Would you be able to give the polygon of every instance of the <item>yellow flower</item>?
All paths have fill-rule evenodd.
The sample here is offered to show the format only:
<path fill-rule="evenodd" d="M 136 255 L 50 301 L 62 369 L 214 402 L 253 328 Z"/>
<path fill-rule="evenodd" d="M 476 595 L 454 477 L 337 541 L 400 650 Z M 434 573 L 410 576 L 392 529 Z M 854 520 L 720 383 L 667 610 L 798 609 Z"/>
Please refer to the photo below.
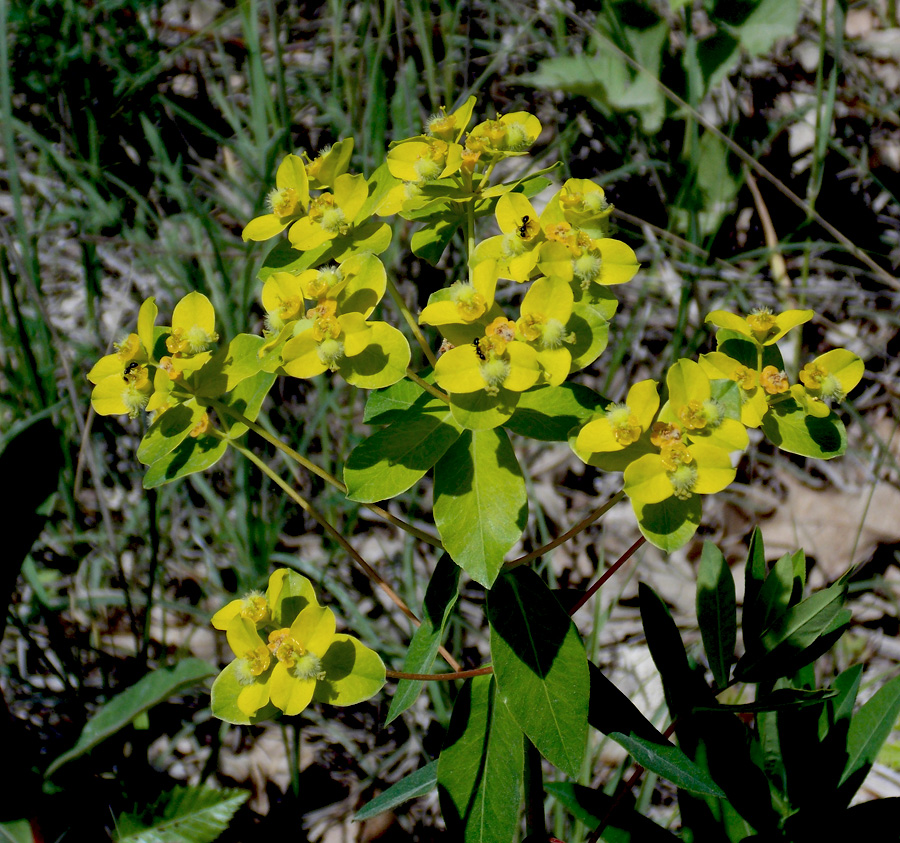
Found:
<path fill-rule="evenodd" d="M 270 212 L 255 218 L 249 222 L 242 232 L 242 240 L 265 241 L 275 236 L 304 215 L 309 205 L 309 181 L 303 161 L 299 156 L 287 155 L 282 161 L 276 173 L 276 187 L 266 196 Z"/>
<path fill-rule="evenodd" d="M 750 338 L 760 346 L 767 346 L 775 343 L 791 329 L 810 320 L 815 313 L 811 310 L 788 310 L 776 315 L 766 308 L 759 308 L 751 313 L 746 319 L 729 312 L 720 310 L 711 312 L 706 318 L 707 322 Z"/>

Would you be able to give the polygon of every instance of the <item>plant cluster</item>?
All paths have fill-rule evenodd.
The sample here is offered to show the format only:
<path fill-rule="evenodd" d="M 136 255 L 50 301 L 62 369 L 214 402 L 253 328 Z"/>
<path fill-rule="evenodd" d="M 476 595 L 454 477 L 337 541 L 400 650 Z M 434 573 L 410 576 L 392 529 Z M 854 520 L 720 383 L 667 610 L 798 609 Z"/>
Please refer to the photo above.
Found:
<path fill-rule="evenodd" d="M 720 492 L 732 482 L 751 428 L 788 453 L 830 460 L 846 450 L 846 431 L 834 408 L 861 380 L 864 363 L 849 350 L 835 349 L 803 365 L 793 379 L 776 343 L 815 315 L 811 310 L 712 312 L 706 318 L 716 329 L 716 351 L 670 365 L 663 382 L 639 381 L 616 403 L 572 379 L 603 353 L 618 302 L 610 288 L 631 281 L 640 267 L 631 247 L 609 235 L 611 208 L 601 187 L 586 179 L 569 179 L 544 202 L 537 199 L 551 185 L 548 169 L 509 178 L 511 160 L 526 156 L 543 129 L 534 114 L 513 112 L 472 124 L 475 97 L 430 119 L 424 133 L 392 143 L 382 164 L 369 176 L 349 173 L 354 141 L 348 137 L 315 157 L 287 154 L 266 197 L 267 210 L 246 224 L 244 240 L 276 239 L 259 272 L 265 330 L 220 343 L 212 303 L 199 292 L 185 295 L 163 327 L 152 297 L 141 306 L 137 327 L 91 369 L 92 405 L 99 414 L 152 415 L 136 456 L 147 466 L 143 485 L 149 489 L 213 466 L 230 447 L 253 462 L 320 523 L 371 576 L 377 577 L 335 528 L 241 441 L 250 429 L 360 503 L 371 506 L 404 492 L 434 470 L 433 520 L 440 540 L 391 515 L 391 522 L 436 548 L 425 616 L 410 646 L 388 720 L 413 704 L 431 669 L 459 592 L 461 571 L 486 588 L 492 664 L 467 674 L 443 651 L 456 676 L 469 679 L 457 700 L 441 756 L 398 792 L 404 798 L 438 783 L 445 822 L 467 840 L 511 841 L 516 834 L 523 782 L 539 774 L 540 756 L 574 779 L 583 772 L 589 723 L 617 739 L 642 764 L 705 800 L 706 812 L 684 810 L 684 824 L 720 823 L 733 841 L 760 832 L 784 835 L 793 793 L 774 800 L 768 813 L 749 809 L 717 766 L 715 753 L 739 744 L 760 775 L 773 773 L 747 749 L 760 734 L 702 732 L 674 747 L 589 662 L 570 614 L 588 598 L 566 608 L 527 563 L 543 552 L 506 560 L 525 528 L 528 512 L 527 482 L 510 437 L 568 443 L 582 461 L 603 471 L 623 473 L 623 488 L 594 517 L 627 495 L 644 539 L 668 552 L 687 544 L 701 523 L 701 496 Z M 700 612 L 707 657 L 719 692 L 738 681 L 758 683 L 753 709 L 720 705 L 707 685 L 701 694 L 682 649 L 676 670 L 661 653 L 676 647 L 657 598 L 646 592 L 642 604 L 650 647 L 665 682 L 673 717 L 693 719 L 708 711 L 737 728 L 734 711 L 774 712 L 818 706 L 819 717 L 844 716 L 849 695 L 814 691 L 809 673 L 798 676 L 846 627 L 845 582 L 803 599 L 805 564 L 795 555 L 766 574 L 760 539 L 755 540 L 746 569 L 757 600 L 744 614 L 744 655 L 731 674 L 735 643 L 734 590 L 725 561 L 708 551 L 712 585 L 701 583 L 697 598 L 717 608 Z M 376 651 L 337 630 L 333 613 L 319 604 L 309 580 L 285 569 L 272 573 L 267 591 L 235 600 L 213 617 L 236 656 L 212 686 L 212 712 L 232 724 L 248 724 L 301 712 L 311 701 L 347 705 L 373 696 L 386 680 Z M 363 420 L 380 428 L 348 454 L 342 480 L 328 475 L 256 422 L 277 377 L 312 378 L 327 373 L 370 391 Z M 436 265 L 455 236 L 465 242 L 466 266 L 414 316 L 379 258 L 393 240 L 390 217 L 413 223 L 412 253 Z M 405 321 L 405 331 L 375 317 L 387 292 Z M 408 336 L 418 343 L 424 364 L 413 366 Z M 437 353 L 426 331 L 431 327 L 443 338 Z M 612 823 L 614 805 L 593 822 Z M 412 614 L 379 577 L 385 592 Z M 494 222 L 500 233 L 481 236 Z"/>

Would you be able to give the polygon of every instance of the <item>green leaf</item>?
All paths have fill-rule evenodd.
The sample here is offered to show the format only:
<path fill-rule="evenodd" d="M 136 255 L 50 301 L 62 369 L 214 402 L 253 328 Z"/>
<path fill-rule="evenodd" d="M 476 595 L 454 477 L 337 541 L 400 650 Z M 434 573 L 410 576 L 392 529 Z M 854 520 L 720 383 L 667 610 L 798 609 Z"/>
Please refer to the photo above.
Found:
<path fill-rule="evenodd" d="M 488 594 L 487 613 L 491 631 L 491 654 L 500 695 L 521 729 L 542 755 L 555 766 L 572 776 L 579 775 L 587 745 L 588 713 L 590 689 L 589 671 L 584 646 L 570 617 L 538 575 L 529 568 L 522 567 L 502 576 Z"/>
<path fill-rule="evenodd" d="M 465 216 L 457 211 L 447 211 L 430 219 L 425 226 L 417 230 L 412 236 L 410 243 L 413 253 L 433 265 L 437 264 L 457 230 L 465 223 Z"/>
<path fill-rule="evenodd" d="M 235 725 L 251 725 L 280 717 L 281 711 L 269 703 L 253 715 L 249 716 L 238 707 L 237 698 L 245 686 L 240 680 L 238 673 L 239 662 L 236 658 L 226 666 L 214 680 L 211 691 L 211 710 L 213 715 L 223 721 Z"/>
<path fill-rule="evenodd" d="M 745 642 L 755 639 L 762 630 L 757 601 L 760 590 L 766 579 L 767 569 L 763 538 L 761 531 L 758 526 L 753 529 L 750 541 L 744 570 L 745 578 L 743 609 L 741 622 L 742 626 L 742 632 Z"/>
<path fill-rule="evenodd" d="M 668 780 L 680 788 L 696 794 L 724 798 L 725 794 L 705 771 L 691 760 L 681 749 L 667 742 L 661 744 L 633 736 L 627 736 L 621 733 L 613 733 L 609 736 L 628 751 L 637 763 Z"/>
<path fill-rule="evenodd" d="M 249 334 L 238 334 L 228 345 L 218 350 L 203 367 L 193 374 L 190 379 L 194 393 L 199 397 L 215 398 L 232 390 L 245 379 L 257 374 L 260 370 L 259 352 L 267 341 L 261 336 Z"/>
<path fill-rule="evenodd" d="M 448 730 L 438 764 L 438 782 L 441 810 L 450 838 L 463 843 L 508 843 L 514 838 L 518 822 L 524 764 L 523 737 L 497 693 L 494 678 L 490 676 L 478 676 L 466 683 L 455 702 Z"/>
<path fill-rule="evenodd" d="M 808 415 L 793 399 L 787 399 L 771 406 L 763 418 L 762 430 L 770 441 L 780 449 L 790 453 L 821 459 L 830 459 L 843 454 L 847 447 L 846 429 L 834 412 L 823 418 Z"/>
<path fill-rule="evenodd" d="M 38 843 L 35 839 L 30 821 L 25 819 L 18 820 L 0 823 L 0 843 Z"/>
<path fill-rule="evenodd" d="M 557 387 L 543 386 L 522 393 L 515 411 L 505 425 L 509 430 L 526 437 L 542 441 L 566 441 L 572 428 L 582 425 L 610 403 L 607 399 L 587 387 L 577 384 L 565 383 Z"/>
<path fill-rule="evenodd" d="M 577 371 L 593 363 L 605 349 L 608 343 L 609 327 L 609 321 L 594 306 L 584 303 L 576 303 L 573 307 L 572 314 L 566 327 L 568 331 L 574 334 L 574 341 L 568 348 L 572 357 L 571 367 L 572 371 Z"/>
<path fill-rule="evenodd" d="M 522 394 L 500 387 L 497 395 L 492 395 L 481 389 L 465 394 L 452 394 L 451 412 L 459 425 L 470 430 L 485 430 L 495 428 L 506 423 L 513 414 Z"/>
<path fill-rule="evenodd" d="M 404 379 L 388 387 L 372 392 L 367 401 L 364 413 L 363 421 L 369 424 L 388 424 L 404 417 L 405 412 L 415 405 L 421 405 L 431 400 L 431 396 L 427 394 L 419 385 L 408 379 Z M 420 376 L 431 382 L 430 378 L 425 378 L 426 372 L 419 372 Z"/>
<path fill-rule="evenodd" d="M 745 713 L 766 712 L 792 708 L 799 708 L 819 704 L 826 700 L 837 697 L 837 691 L 829 689 L 821 690 L 813 690 L 782 688 L 760 697 L 754 702 L 742 704 L 719 704 L 708 706 L 696 706 L 694 710 L 715 713 Z"/>
<path fill-rule="evenodd" d="M 850 619 L 841 611 L 846 597 L 846 584 L 839 582 L 810 596 L 777 617 L 769 627 L 763 631 L 756 646 L 755 642 L 745 642 L 748 651 L 737 664 L 734 676 L 742 681 L 756 682 L 764 678 L 778 678 L 782 671 L 799 669 L 804 662 L 803 657 L 821 637 L 834 632 Z"/>
<path fill-rule="evenodd" d="M 275 272 L 283 271 L 298 274 L 303 271 L 326 262 L 331 250 L 331 243 L 327 242 L 318 248 L 308 251 L 301 251 L 295 250 L 287 239 L 283 238 L 278 240 L 276 244 L 267 254 L 257 275 L 259 281 L 264 282 Z"/>
<path fill-rule="evenodd" d="M 724 688 L 728 682 L 730 665 L 733 661 L 737 627 L 735 590 L 733 577 L 721 551 L 712 542 L 704 542 L 697 580 L 697 614 L 703 643 L 710 669 L 719 688 Z"/>
<path fill-rule="evenodd" d="M 408 342 L 400 331 L 386 323 L 377 321 L 371 323 L 371 341 L 359 355 L 342 358 L 339 364 L 340 374 L 350 383 L 360 388 L 373 389 L 384 387 L 396 383 L 405 377 L 410 360 L 410 350 Z"/>
<path fill-rule="evenodd" d="M 671 552 L 684 546 L 696 532 L 700 522 L 702 511 L 701 497 L 693 494 L 688 500 L 681 500 L 673 496 L 659 503 L 646 504 L 631 500 L 641 533 L 653 544 L 664 551 Z"/>
<path fill-rule="evenodd" d="M 353 817 L 353 821 L 363 821 L 395 808 L 408 801 L 424 795 L 432 791 L 437 784 L 438 766 L 438 760 L 434 760 L 405 777 L 374 798 L 361 808 Z"/>
<path fill-rule="evenodd" d="M 879 689 L 871 699 L 863 705 L 851 721 L 847 739 L 847 762 L 838 785 L 845 790 L 846 802 L 856 792 L 875 760 L 882 746 L 889 736 L 900 716 L 900 677 L 895 677 Z"/>
<path fill-rule="evenodd" d="M 462 430 L 453 418 L 448 405 L 436 398 L 398 415 L 390 426 L 371 435 L 352 451 L 345 464 L 343 477 L 348 489 L 347 496 L 350 500 L 368 503 L 389 499 L 407 490 L 415 483 L 440 459 L 459 437 Z"/>
<path fill-rule="evenodd" d="M 598 790 L 568 782 L 549 782 L 544 785 L 545 791 L 552 796 L 580 821 L 590 828 L 595 828 L 604 820 L 608 825 L 601 839 L 610 843 L 674 843 L 682 839 L 643 816 L 627 801 L 619 800 Z"/>
<path fill-rule="evenodd" d="M 190 399 L 165 411 L 154 420 L 138 447 L 137 458 L 146 465 L 150 465 L 166 456 L 187 438 L 191 430 L 200 420 L 205 412 L 205 408 L 200 406 L 194 399 Z"/>
<path fill-rule="evenodd" d="M 218 838 L 227 828 L 235 812 L 250 795 L 248 791 L 235 789 L 214 789 L 204 785 L 192 787 L 177 786 L 162 796 L 154 803 L 138 811 L 119 815 L 116 821 L 115 843 L 210 843 Z"/>
<path fill-rule="evenodd" d="M 766 629 L 779 617 L 786 611 L 790 604 L 794 590 L 794 559 L 792 554 L 784 554 L 773 566 L 759 592 L 753 611 L 758 615 L 761 629 Z M 744 642 L 748 649 L 752 646 L 752 642 Z"/>
<path fill-rule="evenodd" d="M 443 554 L 437 564 L 427 587 L 423 605 L 422 622 L 415 633 L 403 662 L 402 671 L 406 673 L 430 673 L 443 636 L 443 631 L 458 597 L 460 569 L 447 554 Z M 385 723 L 389 724 L 412 705 L 420 692 L 424 682 L 404 679 L 398 682 Z"/>
<path fill-rule="evenodd" d="M 506 432 L 501 429 L 464 432 L 436 464 L 434 486 L 434 518 L 446 550 L 457 564 L 479 583 L 489 588 L 499 573 L 505 554 L 519 538 L 527 521 L 528 502 L 522 473 Z"/>
<path fill-rule="evenodd" d="M 313 697 L 315 701 L 342 706 L 353 705 L 368 699 L 378 693 L 385 684 L 385 667 L 379 655 L 352 636 L 338 633 L 322 658 L 322 666 L 327 676 L 326 680 L 317 682 Z"/>
<path fill-rule="evenodd" d="M 241 381 L 234 390 L 221 398 L 221 403 L 239 412 L 251 421 L 255 421 L 259 413 L 263 403 L 277 377 L 274 373 L 260 372 L 255 375 Z M 232 420 L 229 416 L 222 414 L 220 419 L 229 439 L 234 440 L 243 435 L 248 429 L 245 423 Z"/>
<path fill-rule="evenodd" d="M 155 488 L 185 476 L 208 469 L 220 460 L 227 449 L 227 442 L 217 436 L 209 435 L 202 435 L 195 438 L 187 437 L 172 451 L 152 464 L 144 475 L 143 484 L 145 489 Z M 173 411 L 168 409 L 164 416 Z"/>
<path fill-rule="evenodd" d="M 800 14 L 800 5 L 798 0 L 759 0 L 751 4 L 717 3 L 716 14 L 725 12 L 719 20 L 737 37 L 744 49 L 753 56 L 760 56 L 768 53 L 777 39 L 790 37 L 795 34 Z M 749 7 L 749 13 L 743 11 Z"/>
<path fill-rule="evenodd" d="M 666 741 L 662 734 L 639 710 L 630 699 L 593 664 L 589 662 L 590 686 L 590 697 L 588 719 L 589 725 L 606 735 L 616 732 L 631 734 L 659 743 Z"/>
<path fill-rule="evenodd" d="M 155 669 L 129 688 L 121 692 L 100 708 L 86 724 L 73 748 L 56 758 L 48 767 L 45 776 L 49 776 L 64 764 L 84 754 L 128 725 L 139 715 L 183 689 L 193 686 L 216 673 L 216 669 L 205 661 L 194 658 L 186 658 L 173 667 Z"/>

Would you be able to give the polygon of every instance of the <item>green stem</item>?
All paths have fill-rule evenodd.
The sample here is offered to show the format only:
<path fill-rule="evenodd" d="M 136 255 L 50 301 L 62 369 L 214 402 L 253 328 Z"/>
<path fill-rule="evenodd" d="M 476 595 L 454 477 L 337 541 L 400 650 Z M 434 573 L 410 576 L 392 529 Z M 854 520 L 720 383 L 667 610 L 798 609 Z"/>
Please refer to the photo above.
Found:
<path fill-rule="evenodd" d="M 327 519 L 318 512 L 310 503 L 285 481 L 268 465 L 247 448 L 232 440 L 227 440 L 229 445 L 251 462 L 264 474 L 278 486 L 299 506 L 312 517 L 323 529 L 356 563 L 364 572 L 406 616 L 418 626 L 422 623 L 405 602 L 377 572 L 373 569 Z M 442 646 L 439 651 L 454 670 L 458 670 L 460 666 Z"/>
<path fill-rule="evenodd" d="M 504 570 L 510 570 L 544 555 L 584 530 L 601 517 L 611 508 L 625 497 L 624 489 L 618 492 L 604 504 L 592 512 L 566 532 L 547 544 L 523 556 L 504 564 Z"/>
<path fill-rule="evenodd" d="M 489 675 L 493 673 L 493 666 L 487 666 L 481 668 L 466 670 L 457 670 L 451 673 L 429 674 L 410 673 L 399 671 L 386 670 L 386 676 L 391 679 L 415 681 L 449 681 L 459 679 L 466 679 L 483 675 Z"/>
<path fill-rule="evenodd" d="M 346 485 L 328 472 L 316 465 L 260 426 L 236 410 L 214 399 L 205 399 L 207 404 L 217 410 L 220 414 L 228 416 L 245 425 L 259 436 L 296 462 L 345 494 L 347 490 Z M 443 549 L 443 545 L 438 539 L 395 516 L 376 504 L 364 504 L 369 510 L 383 518 L 389 523 L 438 549 Z"/>
<path fill-rule="evenodd" d="M 392 280 L 388 277 L 387 284 L 387 290 L 396 305 L 410 328 L 432 368 L 436 365 L 436 358 L 417 322 L 404 301 Z"/>
<path fill-rule="evenodd" d="M 406 374 L 408 378 L 414 382 L 427 392 L 437 398 L 449 404 L 450 400 L 448 395 L 426 381 L 408 367 Z"/>

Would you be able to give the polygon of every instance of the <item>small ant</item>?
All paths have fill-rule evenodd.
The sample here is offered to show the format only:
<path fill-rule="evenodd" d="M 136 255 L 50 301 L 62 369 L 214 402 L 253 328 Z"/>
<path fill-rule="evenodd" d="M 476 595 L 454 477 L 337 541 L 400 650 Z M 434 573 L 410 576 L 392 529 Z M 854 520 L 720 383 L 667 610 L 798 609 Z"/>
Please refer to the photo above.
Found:
<path fill-rule="evenodd" d="M 486 356 L 484 352 L 480 346 L 480 340 L 476 337 L 473 341 L 473 343 L 477 357 L 482 361 L 486 361 Z"/>
<path fill-rule="evenodd" d="M 123 380 L 127 381 L 129 376 L 134 370 L 138 368 L 139 364 L 135 361 L 131 361 L 126 365 L 124 372 Z"/>
<path fill-rule="evenodd" d="M 525 239 L 528 235 L 528 224 L 530 220 L 530 216 L 525 214 L 522 218 L 522 222 L 517 231 L 520 238 Z"/>

